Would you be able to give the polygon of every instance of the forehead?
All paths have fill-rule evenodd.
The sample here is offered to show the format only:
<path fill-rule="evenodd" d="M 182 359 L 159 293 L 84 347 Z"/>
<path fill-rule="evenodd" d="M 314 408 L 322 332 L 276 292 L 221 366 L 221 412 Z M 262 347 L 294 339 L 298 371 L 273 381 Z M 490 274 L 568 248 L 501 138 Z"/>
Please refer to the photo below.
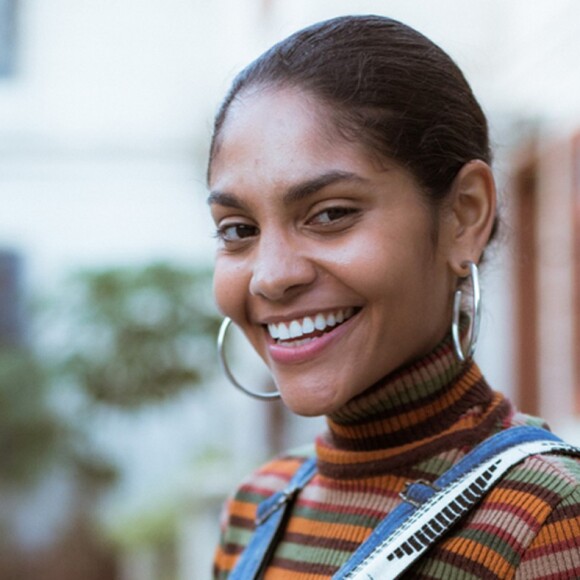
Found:
<path fill-rule="evenodd" d="M 211 188 L 217 187 L 222 188 L 228 185 L 225 181 L 253 178 L 290 181 L 297 178 L 302 178 L 314 170 L 337 165 L 352 164 L 357 158 L 362 159 L 367 157 L 360 146 L 342 139 L 333 128 L 331 114 L 323 104 L 304 92 L 293 89 L 280 89 L 262 88 L 242 93 L 232 102 L 218 140 L 210 168 L 209 183 Z"/>
<path fill-rule="evenodd" d="M 221 131 L 220 142 L 222 146 L 224 142 L 255 135 L 267 140 L 274 130 L 285 133 L 289 137 L 303 138 L 304 134 L 314 129 L 322 131 L 329 126 L 329 115 L 324 105 L 316 98 L 301 90 L 288 87 L 281 87 L 257 86 L 244 90 L 235 97 L 229 108 Z"/>

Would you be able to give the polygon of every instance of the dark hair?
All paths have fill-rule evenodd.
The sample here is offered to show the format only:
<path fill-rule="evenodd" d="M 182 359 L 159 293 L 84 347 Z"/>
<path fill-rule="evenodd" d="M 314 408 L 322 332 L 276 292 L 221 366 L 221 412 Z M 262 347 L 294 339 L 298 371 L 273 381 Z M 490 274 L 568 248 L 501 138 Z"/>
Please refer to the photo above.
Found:
<path fill-rule="evenodd" d="M 347 139 L 362 143 L 371 151 L 394 160 L 412 172 L 433 206 L 437 207 L 448 192 L 453 180 L 463 165 L 476 158 L 491 164 L 487 121 L 464 76 L 452 59 L 440 48 L 424 36 L 408 26 L 386 17 L 368 15 L 339 17 L 307 27 L 275 45 L 242 71 L 235 79 L 217 114 L 211 146 L 209 167 L 219 145 L 219 137 L 231 103 L 240 93 L 252 87 L 287 86 L 307 91 L 329 108 L 335 128 Z"/>

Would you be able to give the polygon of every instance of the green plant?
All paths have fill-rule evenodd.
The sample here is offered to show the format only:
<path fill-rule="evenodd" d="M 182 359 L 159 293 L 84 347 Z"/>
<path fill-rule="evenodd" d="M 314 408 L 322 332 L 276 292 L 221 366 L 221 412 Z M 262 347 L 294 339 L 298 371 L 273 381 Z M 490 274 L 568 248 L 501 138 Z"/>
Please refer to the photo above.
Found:
<path fill-rule="evenodd" d="M 165 264 L 157 264 L 143 268 L 112 269 L 94 272 L 85 272 L 75 276 L 65 302 L 65 316 L 70 323 L 66 335 L 72 339 L 67 345 L 64 368 L 67 375 L 84 390 L 91 400 L 123 408 L 133 408 L 152 401 L 168 398 L 185 389 L 196 386 L 211 369 L 210 344 L 217 331 L 218 318 L 209 298 L 211 294 L 209 273 L 185 269 Z"/>
<path fill-rule="evenodd" d="M 0 483 L 19 486 L 33 482 L 55 455 L 57 444 L 64 436 L 64 428 L 59 424 L 59 419 L 49 405 L 47 394 L 48 386 L 46 372 L 32 352 L 20 348 L 0 349 L 0 458 Z"/>

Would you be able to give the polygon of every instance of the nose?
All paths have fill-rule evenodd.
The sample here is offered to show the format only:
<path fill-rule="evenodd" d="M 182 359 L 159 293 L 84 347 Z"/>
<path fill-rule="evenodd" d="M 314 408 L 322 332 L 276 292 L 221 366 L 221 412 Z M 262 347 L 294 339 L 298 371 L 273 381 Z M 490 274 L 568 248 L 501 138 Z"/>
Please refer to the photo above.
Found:
<path fill-rule="evenodd" d="M 256 249 L 249 289 L 251 294 L 265 298 L 271 301 L 280 301 L 295 295 L 308 286 L 315 280 L 317 274 L 315 264 L 302 249 L 298 247 L 285 237 L 276 235 L 267 237 L 263 235 Z"/>

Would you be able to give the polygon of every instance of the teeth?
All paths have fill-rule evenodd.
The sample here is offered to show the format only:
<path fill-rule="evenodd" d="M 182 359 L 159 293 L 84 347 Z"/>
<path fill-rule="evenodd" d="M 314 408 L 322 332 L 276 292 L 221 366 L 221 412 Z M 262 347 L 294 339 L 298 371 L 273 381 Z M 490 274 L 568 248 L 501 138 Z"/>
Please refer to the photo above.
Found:
<path fill-rule="evenodd" d="M 273 339 L 281 341 L 285 341 L 293 339 L 293 344 L 298 346 L 312 339 L 295 340 L 312 333 L 316 330 L 323 331 L 329 327 L 333 327 L 349 319 L 354 313 L 354 309 L 351 307 L 327 314 L 318 313 L 314 318 L 310 317 L 306 317 L 301 320 L 293 320 L 289 322 L 274 323 L 268 324 L 268 331 Z"/>
<path fill-rule="evenodd" d="M 290 338 L 290 334 L 289 330 L 285 324 L 284 323 L 280 323 L 278 327 L 278 338 L 281 340 L 286 340 Z"/>
<path fill-rule="evenodd" d="M 278 339 L 279 337 L 279 329 L 278 325 L 274 324 L 268 324 L 268 330 L 270 334 L 273 339 Z"/>
<path fill-rule="evenodd" d="M 324 315 L 320 314 L 317 314 L 315 318 L 314 325 L 316 329 L 321 331 L 325 329 L 326 327 L 326 321 Z"/>
<path fill-rule="evenodd" d="M 302 336 L 303 335 L 302 326 L 297 320 L 293 320 L 290 324 L 289 333 L 290 331 L 290 337 L 293 338 L 297 338 Z"/>

